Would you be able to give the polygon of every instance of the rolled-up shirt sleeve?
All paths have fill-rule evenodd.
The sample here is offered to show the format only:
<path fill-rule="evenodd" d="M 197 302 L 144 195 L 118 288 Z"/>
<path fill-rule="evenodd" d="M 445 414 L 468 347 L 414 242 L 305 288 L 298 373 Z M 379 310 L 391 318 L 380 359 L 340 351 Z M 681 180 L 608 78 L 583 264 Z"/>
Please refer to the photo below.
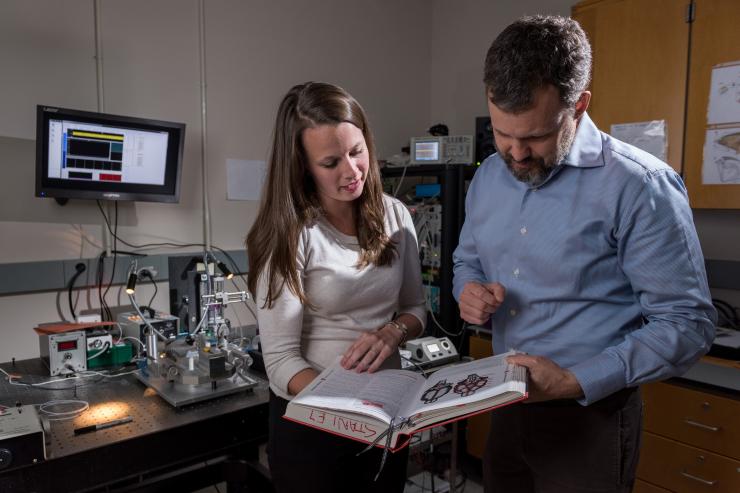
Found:
<path fill-rule="evenodd" d="M 301 349 L 301 339 L 303 327 L 303 313 L 304 307 L 299 298 L 285 284 L 280 294 L 269 309 L 265 305 L 269 278 L 267 269 L 265 269 L 259 279 L 256 292 L 257 312 L 257 321 L 259 326 L 263 357 L 270 386 L 276 394 L 284 398 L 289 398 L 288 383 L 299 372 L 312 366 L 304 359 Z M 297 259 L 297 267 L 300 281 L 303 274 L 303 268 L 305 264 L 305 237 L 299 243 Z"/>
<path fill-rule="evenodd" d="M 569 368 L 575 375 L 585 392 L 581 404 L 589 404 L 623 388 L 682 374 L 700 357 L 707 352 L 714 337 L 716 311 L 711 303 L 702 253 L 694 226 L 684 185 L 673 171 L 660 170 L 647 174 L 636 191 L 616 229 L 620 266 L 628 277 L 641 307 L 643 318 L 642 326 L 626 335 L 621 343 Z"/>

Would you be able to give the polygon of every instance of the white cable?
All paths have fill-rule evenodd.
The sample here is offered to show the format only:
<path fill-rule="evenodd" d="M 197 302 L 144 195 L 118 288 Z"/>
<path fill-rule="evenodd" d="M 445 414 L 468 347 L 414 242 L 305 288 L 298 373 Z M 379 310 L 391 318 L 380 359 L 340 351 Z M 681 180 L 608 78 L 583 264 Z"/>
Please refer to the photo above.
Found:
<path fill-rule="evenodd" d="M 3 369 L 1 368 L 0 367 L 0 372 L 1 372 L 7 376 L 8 381 L 12 383 L 12 379 L 15 377 L 13 377 Z"/>
<path fill-rule="evenodd" d="M 145 348 L 145 344 L 139 339 L 134 337 L 126 336 L 127 337 L 123 337 L 122 340 L 131 340 L 136 342 L 143 348 Z"/>
<path fill-rule="evenodd" d="M 191 332 L 191 335 L 195 335 L 200 331 L 204 321 L 205 321 L 207 317 L 208 307 L 210 305 L 206 305 L 206 307 L 203 311 L 201 315 L 201 319 L 193 332 Z"/>
<path fill-rule="evenodd" d="M 393 197 L 397 197 L 397 195 L 404 180 L 408 166 L 410 165 L 406 164 L 403 169 L 402 174 L 397 185 L 396 189 L 394 190 Z"/>
<path fill-rule="evenodd" d="M 120 323 L 116 322 L 115 321 L 115 326 L 117 327 L 119 331 L 119 335 L 118 340 L 114 343 L 116 344 L 120 343 L 123 338 L 123 332 Z"/>
<path fill-rule="evenodd" d="M 126 336 L 128 337 L 124 337 L 120 340 L 130 340 L 134 341 L 140 345 L 136 347 L 136 356 L 131 359 L 130 362 L 134 361 L 138 361 L 141 357 L 141 349 L 145 350 L 145 346 L 143 342 L 137 338 Z"/>
<path fill-rule="evenodd" d="M 112 378 L 116 378 L 136 373 L 139 370 L 133 370 L 125 372 L 113 374 L 108 374 L 100 372 L 88 370 L 79 373 L 82 378 L 85 378 L 93 376 L 98 376 L 102 378 L 106 378 L 108 379 Z"/>
<path fill-rule="evenodd" d="M 410 363 L 418 369 L 421 373 L 424 378 L 427 378 L 428 376 L 425 370 L 419 365 L 411 359 L 405 356 L 401 355 L 400 356 L 401 358 L 406 361 Z"/>
<path fill-rule="evenodd" d="M 132 305 L 139 316 L 149 330 L 150 330 L 164 341 L 170 340 L 163 334 L 152 326 L 148 320 L 144 315 L 141 310 L 137 302 L 136 302 L 134 294 L 128 294 L 129 299 Z"/>
<path fill-rule="evenodd" d="M 53 379 L 41 382 L 33 383 L 21 383 L 13 381 L 11 376 L 9 383 L 13 385 L 23 386 L 30 387 L 42 387 L 49 384 L 61 382 L 66 382 L 72 380 L 77 380 L 89 377 L 86 375 L 75 375 L 61 378 Z M 73 387 L 70 386 L 68 387 L 63 387 L 53 388 L 53 390 L 63 390 L 68 389 Z"/>
<path fill-rule="evenodd" d="M 98 352 L 91 356 L 87 357 L 87 361 L 97 358 L 110 348 L 110 343 L 106 341 L 104 344 L 102 349 Z"/>
<path fill-rule="evenodd" d="M 58 421 L 72 419 L 78 416 L 89 409 L 89 404 L 87 401 L 75 400 L 52 400 L 39 405 L 39 412 L 47 416 L 50 421 Z M 68 411 L 54 411 L 48 408 L 55 406 L 64 406 L 73 405 L 78 404 L 81 406 L 77 409 L 73 409 Z"/>

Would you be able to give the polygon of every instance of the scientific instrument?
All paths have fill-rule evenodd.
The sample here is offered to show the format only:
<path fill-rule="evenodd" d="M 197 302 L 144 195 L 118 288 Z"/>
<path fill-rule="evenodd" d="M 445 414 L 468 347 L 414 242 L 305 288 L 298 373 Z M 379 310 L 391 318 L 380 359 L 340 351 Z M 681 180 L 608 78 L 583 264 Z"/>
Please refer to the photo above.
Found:
<path fill-rule="evenodd" d="M 420 366 L 427 366 L 431 367 L 446 364 L 459 359 L 459 355 L 454 345 L 449 338 L 445 337 L 438 338 L 430 336 L 412 340 L 406 342 L 405 349 L 411 352 L 411 359 Z"/>
<path fill-rule="evenodd" d="M 410 164 L 414 165 L 429 164 L 472 164 L 474 160 L 474 140 L 472 135 L 459 135 L 457 136 L 440 136 L 414 137 L 410 139 Z"/>
<path fill-rule="evenodd" d="M 211 253 L 204 253 L 198 279 L 199 285 L 197 304 L 200 316 L 196 326 L 172 340 L 151 324 L 142 312 L 135 298 L 135 281 L 127 291 L 131 303 L 146 326 L 144 340 L 147 356 L 136 375 L 138 379 L 155 390 L 164 400 L 177 407 L 245 390 L 257 386 L 257 381 L 246 372 L 252 361 L 247 348 L 239 344 L 232 335 L 229 321 L 224 317 L 224 310 L 229 304 L 246 302 L 248 295 L 245 291 L 229 292 L 225 290 L 225 276 L 215 274 L 217 263 Z M 137 272 L 136 260 L 133 259 L 130 274 Z"/>
<path fill-rule="evenodd" d="M 37 463 L 46 459 L 46 446 L 44 426 L 34 406 L 29 404 L 0 410 L 0 472 L 17 467 Z"/>

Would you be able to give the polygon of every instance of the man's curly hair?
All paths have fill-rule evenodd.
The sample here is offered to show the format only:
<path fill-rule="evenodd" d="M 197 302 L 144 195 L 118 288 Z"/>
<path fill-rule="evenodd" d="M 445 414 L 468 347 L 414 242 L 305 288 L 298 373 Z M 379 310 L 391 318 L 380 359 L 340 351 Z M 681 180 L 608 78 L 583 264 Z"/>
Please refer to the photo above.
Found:
<path fill-rule="evenodd" d="M 484 81 L 489 99 L 503 111 L 516 113 L 527 110 L 532 106 L 534 92 L 549 84 L 558 89 L 561 102 L 567 106 L 573 106 L 590 82 L 592 57 L 590 44 L 581 26 L 574 20 L 565 16 L 524 16 L 507 27 L 493 42 L 486 56 L 484 71 Z"/>

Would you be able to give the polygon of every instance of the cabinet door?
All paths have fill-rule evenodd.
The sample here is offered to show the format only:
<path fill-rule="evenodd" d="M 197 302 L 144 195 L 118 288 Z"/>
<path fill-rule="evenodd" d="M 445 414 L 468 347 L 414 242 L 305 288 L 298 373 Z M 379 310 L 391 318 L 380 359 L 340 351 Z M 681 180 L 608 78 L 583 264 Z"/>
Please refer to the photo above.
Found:
<path fill-rule="evenodd" d="M 682 166 L 682 156 L 689 30 L 686 15 L 688 0 L 586 0 L 573 7 L 572 15 L 583 27 L 591 41 L 593 53 L 592 99 L 588 113 L 602 131 L 609 133 L 612 124 L 630 123 L 657 120 L 666 120 L 668 149 L 667 162 L 680 173 Z"/>
<path fill-rule="evenodd" d="M 654 383 L 643 386 L 643 394 L 645 405 L 644 430 L 732 458 L 740 460 L 740 400 L 723 397 L 666 383 Z"/>
<path fill-rule="evenodd" d="M 692 24 L 690 70 L 687 116 L 685 164 L 685 176 L 692 207 L 720 209 L 740 208 L 740 183 L 704 185 L 702 178 L 703 155 L 707 126 L 707 114 L 712 67 L 718 64 L 740 60 L 740 2 L 736 0 L 695 0 L 695 17 Z M 736 148 L 734 156 L 740 160 L 740 148 Z M 740 173 L 740 169 L 736 165 L 734 173 Z M 740 119 L 734 127 L 740 127 Z"/>
<path fill-rule="evenodd" d="M 700 493 L 704 492 L 725 493 L 737 493 L 740 489 L 740 462 L 735 460 L 656 435 L 646 431 L 643 435 L 640 461 L 637 472 L 638 477 L 644 481 L 678 493 Z"/>
<path fill-rule="evenodd" d="M 487 412 L 473 416 L 469 418 L 466 430 L 467 436 L 467 451 L 469 455 L 479 458 L 483 457 L 488 434 L 490 427 L 490 413 Z M 471 335 L 469 339 L 469 354 L 475 359 L 479 359 L 493 355 L 491 337 Z"/>

